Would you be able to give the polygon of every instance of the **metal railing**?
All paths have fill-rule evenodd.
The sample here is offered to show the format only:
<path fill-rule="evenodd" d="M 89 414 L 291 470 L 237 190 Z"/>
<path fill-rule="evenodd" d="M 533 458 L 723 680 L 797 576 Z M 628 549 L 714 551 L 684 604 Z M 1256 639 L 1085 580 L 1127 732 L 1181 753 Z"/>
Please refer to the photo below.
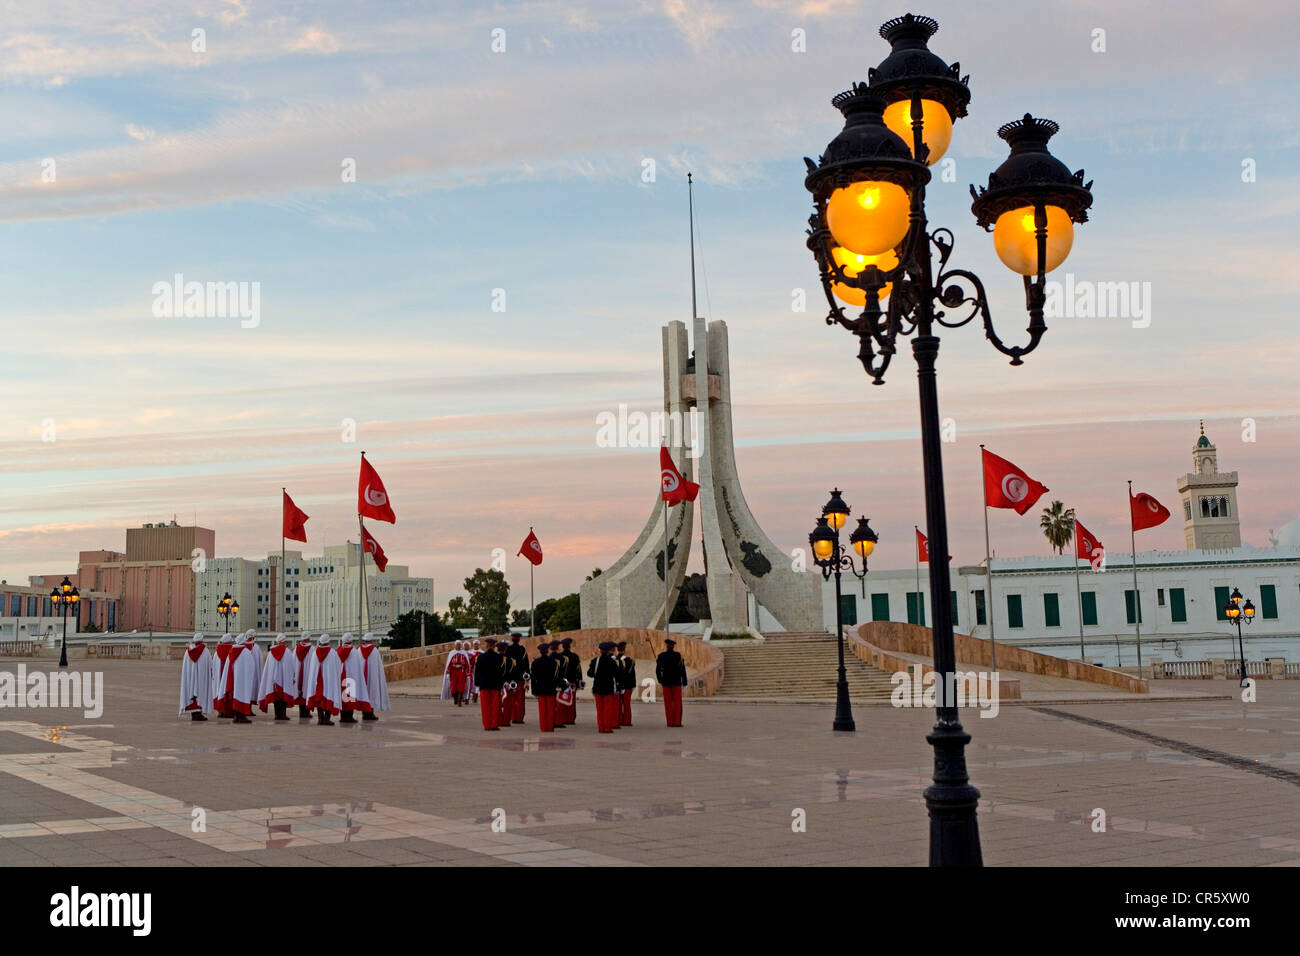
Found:
<path fill-rule="evenodd" d="M 44 641 L 22 640 L 20 641 L 6 641 L 0 642 L 0 656 L 23 657 L 36 656 L 39 649 L 44 645 Z"/>
<path fill-rule="evenodd" d="M 1188 661 L 1162 661 L 1162 673 L 1164 678 L 1180 678 L 1203 679 L 1212 677 L 1212 663 L 1208 660 L 1196 660 Z"/>

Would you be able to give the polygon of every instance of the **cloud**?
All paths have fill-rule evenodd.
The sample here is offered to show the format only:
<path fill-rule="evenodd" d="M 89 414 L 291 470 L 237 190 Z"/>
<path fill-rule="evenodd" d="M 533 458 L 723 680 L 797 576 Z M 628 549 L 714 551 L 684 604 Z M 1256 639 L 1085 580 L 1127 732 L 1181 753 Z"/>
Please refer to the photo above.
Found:
<path fill-rule="evenodd" d="M 325 31 L 315 27 L 309 27 L 298 36 L 284 45 L 285 50 L 297 52 L 312 52 L 326 54 L 332 54 L 338 52 L 341 48 L 340 42 L 332 35 Z"/>

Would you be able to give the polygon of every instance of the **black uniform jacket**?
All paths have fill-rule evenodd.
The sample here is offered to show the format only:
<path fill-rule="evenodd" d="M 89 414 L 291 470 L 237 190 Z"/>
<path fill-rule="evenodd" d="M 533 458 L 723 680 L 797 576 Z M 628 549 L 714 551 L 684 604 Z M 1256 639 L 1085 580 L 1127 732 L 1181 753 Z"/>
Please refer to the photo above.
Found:
<path fill-rule="evenodd" d="M 557 671 L 560 660 L 550 655 L 534 659 L 531 666 L 531 688 L 534 695 L 539 697 L 546 696 L 553 696 L 557 691 Z"/>
<path fill-rule="evenodd" d="M 481 690 L 501 690 L 504 682 L 504 662 L 502 657 L 493 650 L 481 652 L 476 661 L 474 681 Z"/>
<path fill-rule="evenodd" d="M 586 674 L 593 679 L 592 690 L 594 694 L 613 694 L 618 692 L 618 678 L 619 666 L 616 660 L 611 656 L 603 654 L 591 660 Z"/>
<path fill-rule="evenodd" d="M 687 672 L 680 653 L 675 651 L 666 651 L 658 655 L 656 665 L 656 679 L 662 686 L 687 686 Z"/>

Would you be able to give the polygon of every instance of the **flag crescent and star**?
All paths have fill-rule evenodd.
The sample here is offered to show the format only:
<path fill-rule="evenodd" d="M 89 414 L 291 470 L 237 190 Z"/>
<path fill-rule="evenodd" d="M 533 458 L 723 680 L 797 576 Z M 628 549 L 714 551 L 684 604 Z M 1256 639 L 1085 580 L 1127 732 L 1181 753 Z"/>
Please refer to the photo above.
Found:
<path fill-rule="evenodd" d="M 686 480 L 677 469 L 666 446 L 661 446 L 660 464 L 661 468 L 661 497 L 670 506 L 686 501 L 695 501 L 700 488 L 699 484 Z"/>
<path fill-rule="evenodd" d="M 521 545 L 517 554 L 525 557 L 525 559 L 535 566 L 539 566 L 543 560 L 543 554 L 539 539 L 530 527 L 530 532 Z"/>

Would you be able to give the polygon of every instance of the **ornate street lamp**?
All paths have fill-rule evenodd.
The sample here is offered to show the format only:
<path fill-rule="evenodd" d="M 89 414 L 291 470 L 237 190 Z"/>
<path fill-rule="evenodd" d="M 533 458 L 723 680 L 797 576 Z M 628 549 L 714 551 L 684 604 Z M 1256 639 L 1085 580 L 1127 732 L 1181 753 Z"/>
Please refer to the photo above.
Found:
<path fill-rule="evenodd" d="M 1059 129 L 1055 123 L 1027 115 L 998 129 L 1011 153 L 980 190 L 971 187 L 976 222 L 992 234 L 999 258 L 1023 278 L 1029 320 L 1026 345 L 1006 345 L 995 332 L 981 279 L 967 270 L 948 266 L 955 238 L 947 228 L 928 229 L 924 195 L 930 167 L 948 147 L 952 122 L 967 114 L 968 79 L 929 50 L 926 43 L 939 27 L 932 18 L 909 15 L 885 22 L 879 34 L 891 44 L 891 53 L 867 78 L 831 100 L 846 122 L 816 163 L 808 158 L 805 184 L 815 200 L 807 238 L 830 309 L 826 324 L 843 326 L 859 338 L 859 358 L 874 384 L 882 384 L 900 335 L 910 336 L 918 371 L 928 536 L 932 555 L 949 553 L 935 369 L 939 346 L 938 327 L 958 328 L 980 317 L 987 339 L 1016 366 L 1037 346 L 1045 331 L 1046 273 L 1060 265 L 1071 248 L 1074 224 L 1086 222 L 1092 187 L 1050 154 L 1046 142 Z M 939 681 L 943 689 L 930 741 L 935 753 L 934 784 L 924 792 L 930 817 L 930 865 L 983 865 L 975 813 L 980 792 L 969 783 L 964 750 L 971 737 L 963 729 L 946 681 Z M 941 560 L 930 574 L 935 670 L 942 676 L 955 672 L 949 567 Z"/>
<path fill-rule="evenodd" d="M 814 561 L 822 570 L 824 581 L 833 574 L 835 578 L 835 600 L 836 630 L 839 658 L 838 665 L 836 709 L 832 730 L 850 732 L 856 729 L 852 714 L 845 667 L 841 594 L 841 572 L 848 569 L 864 582 L 867 571 L 867 560 L 879 538 L 869 525 L 868 519 L 860 518 L 858 527 L 849 538 L 853 547 L 862 559 L 862 571 L 858 571 L 851 555 L 842 552 L 839 540 L 839 529 L 844 527 L 851 510 L 843 500 L 839 489 L 834 489 L 809 539 Z"/>
<path fill-rule="evenodd" d="M 62 582 L 51 591 L 50 598 L 54 607 L 62 611 L 63 625 L 62 645 L 59 666 L 64 668 L 68 667 L 66 634 L 68 609 L 77 607 L 80 597 L 78 588 L 72 585 L 69 578 L 65 576 Z"/>
<path fill-rule="evenodd" d="M 224 621 L 224 631 L 229 632 L 230 628 L 229 624 L 231 615 L 237 616 L 239 610 L 239 606 L 237 600 L 233 600 L 227 591 L 217 606 L 217 613 L 223 617 Z"/>
<path fill-rule="evenodd" d="M 1255 612 L 1255 608 L 1252 602 L 1248 599 L 1242 604 L 1243 598 L 1238 588 L 1234 587 L 1228 602 L 1223 609 L 1226 616 L 1236 623 L 1239 643 L 1239 652 L 1240 674 L 1239 686 L 1244 687 L 1248 685 L 1248 679 L 1244 657 L 1244 645 L 1242 631 L 1242 617 L 1248 623 L 1252 622 Z"/>

